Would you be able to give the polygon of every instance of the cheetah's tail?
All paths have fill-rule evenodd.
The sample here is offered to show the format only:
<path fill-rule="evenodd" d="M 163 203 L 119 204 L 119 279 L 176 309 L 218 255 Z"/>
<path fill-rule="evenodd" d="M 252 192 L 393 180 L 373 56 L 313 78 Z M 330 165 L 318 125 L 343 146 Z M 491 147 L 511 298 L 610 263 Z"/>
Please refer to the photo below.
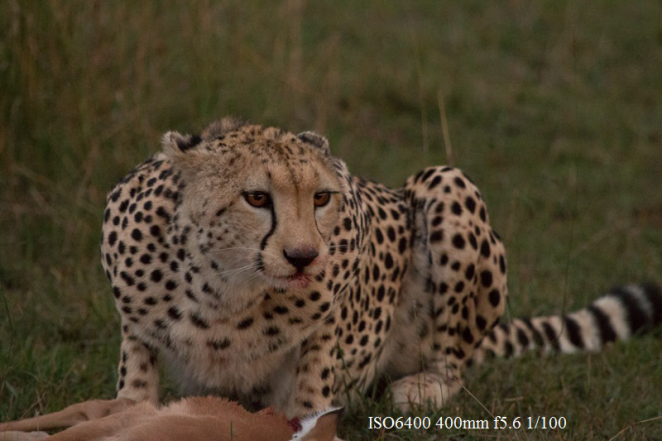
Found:
<path fill-rule="evenodd" d="M 601 350 L 605 345 L 618 339 L 627 340 L 636 333 L 645 332 L 662 323 L 662 292 L 658 286 L 650 284 L 630 285 L 612 289 L 585 308 L 562 316 L 555 316 L 515 319 L 511 323 L 498 325 L 488 334 L 474 353 L 472 361 L 479 364 L 486 356 L 493 355 L 501 357 L 516 357 L 528 351 L 538 351 L 544 354 L 552 352 L 570 353 Z"/>

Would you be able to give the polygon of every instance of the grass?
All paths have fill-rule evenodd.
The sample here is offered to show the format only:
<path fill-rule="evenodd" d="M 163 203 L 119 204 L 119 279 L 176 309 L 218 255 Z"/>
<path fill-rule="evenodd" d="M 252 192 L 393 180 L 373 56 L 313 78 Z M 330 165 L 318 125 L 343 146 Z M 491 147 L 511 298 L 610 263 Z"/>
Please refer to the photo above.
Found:
<path fill-rule="evenodd" d="M 8 0 L 0 5 L 0 285 L 0 419 L 7 420 L 53 411 L 83 399 L 113 397 L 120 324 L 99 262 L 98 243 L 105 192 L 131 168 L 159 148 L 159 135 L 168 130 L 195 131 L 219 116 L 232 114 L 298 131 L 313 129 L 329 136 L 333 150 L 357 173 L 397 186 L 422 167 L 447 162 L 447 154 L 478 183 L 490 207 L 492 222 L 509 249 L 511 316 L 547 314 L 582 306 L 607 288 L 629 281 L 659 280 L 662 273 L 662 35 L 662 7 L 655 1 L 626 2 L 516 1 L 506 3 L 464 2 L 285 2 L 23 2 Z M 661 332 L 617 345 L 600 354 L 491 362 L 469 372 L 466 391 L 437 415 L 469 418 L 563 416 L 568 420 L 565 431 L 367 431 L 368 415 L 398 415 L 385 400 L 361 402 L 343 418 L 341 433 L 347 439 L 419 440 L 457 436 L 520 439 L 650 439 L 662 437 Z"/>

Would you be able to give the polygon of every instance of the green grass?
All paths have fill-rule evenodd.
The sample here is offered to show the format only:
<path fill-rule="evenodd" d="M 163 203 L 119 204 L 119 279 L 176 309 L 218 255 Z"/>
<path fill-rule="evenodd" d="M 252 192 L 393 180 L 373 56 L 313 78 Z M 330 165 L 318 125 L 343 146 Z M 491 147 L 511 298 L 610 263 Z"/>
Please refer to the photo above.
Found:
<path fill-rule="evenodd" d="M 446 163 L 449 146 L 455 162 L 478 183 L 490 207 L 492 222 L 509 249 L 511 316 L 546 314 L 581 306 L 607 288 L 624 282 L 662 279 L 662 7 L 659 2 L 479 2 L 307 2 L 24 2 L 9 0 L 0 4 L 0 307 L 0 420 L 8 420 L 56 410 L 83 399 L 113 397 L 120 330 L 109 287 L 99 264 L 98 242 L 105 193 L 133 166 L 158 149 L 160 135 L 167 130 L 195 131 L 217 117 L 232 114 L 298 131 L 313 129 L 328 135 L 333 149 L 356 173 L 396 185 L 426 165 Z M 564 416 L 569 424 L 565 431 L 367 432 L 368 415 L 397 415 L 384 400 L 362 402 L 342 420 L 341 434 L 348 439 L 419 440 L 450 436 L 557 439 L 650 439 L 662 437 L 662 419 L 642 422 L 662 416 L 662 332 L 625 344 L 618 344 L 601 354 L 491 362 L 468 373 L 467 391 L 437 415 L 477 419 L 492 417 Z M 444 144 L 442 119 L 451 144 Z"/>

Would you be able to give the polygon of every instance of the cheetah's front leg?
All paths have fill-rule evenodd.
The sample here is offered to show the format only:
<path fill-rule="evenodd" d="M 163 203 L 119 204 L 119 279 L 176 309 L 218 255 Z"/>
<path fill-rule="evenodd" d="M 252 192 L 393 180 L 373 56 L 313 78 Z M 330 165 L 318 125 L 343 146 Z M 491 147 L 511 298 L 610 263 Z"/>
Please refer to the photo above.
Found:
<path fill-rule="evenodd" d="M 157 363 L 157 352 L 139 339 L 129 323 L 122 322 L 122 341 L 120 349 L 120 359 L 118 370 L 117 397 L 130 399 L 137 403 L 147 401 L 158 406 L 158 399 L 159 375 Z"/>
<path fill-rule="evenodd" d="M 296 388 L 291 398 L 286 414 L 288 418 L 305 416 L 331 408 L 334 399 L 333 386 L 335 378 L 335 352 L 333 335 L 335 320 L 327 320 L 324 324 L 302 343 L 300 356 L 296 368 Z"/>

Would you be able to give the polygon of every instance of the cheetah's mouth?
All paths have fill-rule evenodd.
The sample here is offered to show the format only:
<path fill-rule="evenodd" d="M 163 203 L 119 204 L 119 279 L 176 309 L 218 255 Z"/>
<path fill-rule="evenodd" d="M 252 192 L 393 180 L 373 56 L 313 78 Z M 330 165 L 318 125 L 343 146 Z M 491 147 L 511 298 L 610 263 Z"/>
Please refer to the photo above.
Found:
<path fill-rule="evenodd" d="M 305 274 L 300 272 L 297 272 L 285 278 L 288 282 L 288 283 L 293 285 L 298 288 L 306 288 L 310 282 L 310 278 Z"/>
<path fill-rule="evenodd" d="M 275 277 L 278 283 L 276 284 L 283 288 L 290 289 L 304 289 L 309 285 L 310 281 L 310 277 L 303 273 L 299 272 L 295 272 L 289 276 L 281 277 Z"/>

